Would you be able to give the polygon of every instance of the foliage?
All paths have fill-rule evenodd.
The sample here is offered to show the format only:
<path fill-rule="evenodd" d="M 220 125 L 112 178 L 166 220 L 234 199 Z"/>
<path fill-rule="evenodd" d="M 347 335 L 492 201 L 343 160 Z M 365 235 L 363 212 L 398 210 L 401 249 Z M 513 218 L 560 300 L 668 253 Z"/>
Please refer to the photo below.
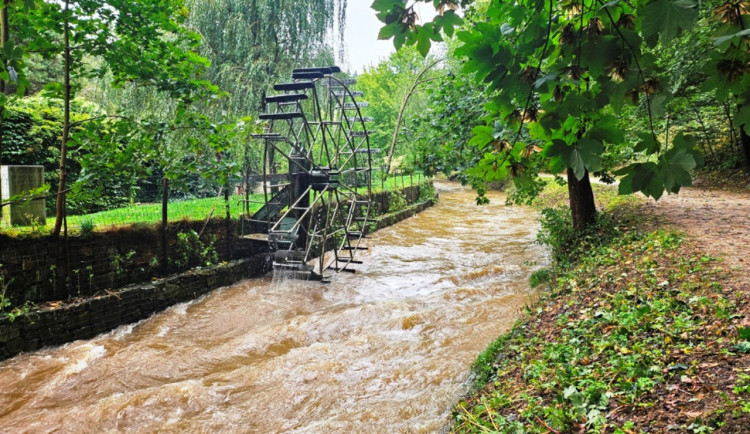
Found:
<path fill-rule="evenodd" d="M 193 230 L 178 232 L 174 255 L 170 259 L 176 266 L 181 268 L 191 265 L 206 266 L 210 266 L 218 263 L 218 256 L 214 247 L 215 237 L 211 237 L 208 241 L 204 242 L 200 240 L 199 234 Z"/>
<path fill-rule="evenodd" d="M 456 72 L 451 67 L 439 79 L 429 84 L 426 90 L 428 101 L 424 110 L 420 110 L 409 129 L 414 142 L 414 150 L 410 156 L 414 161 L 415 167 L 422 170 L 429 176 L 440 172 L 448 176 L 456 176 L 463 182 L 468 182 L 467 171 L 475 166 L 482 157 L 477 148 L 469 145 L 473 128 L 479 125 L 484 114 L 483 106 L 487 101 L 487 97 L 469 76 Z"/>
<path fill-rule="evenodd" d="M 556 262 L 560 266 L 564 267 L 566 262 L 575 261 L 582 255 L 588 252 L 594 246 L 604 245 L 621 235 L 620 229 L 608 213 L 599 214 L 595 223 L 589 226 L 585 231 L 579 232 L 574 231 L 569 208 L 561 207 L 556 209 L 548 208 L 542 210 L 541 227 L 537 235 L 537 241 L 550 247 Z"/>
<path fill-rule="evenodd" d="M 45 183 L 49 185 L 51 191 L 56 191 L 58 183 L 57 170 L 59 159 L 59 142 L 62 131 L 63 108 L 61 100 L 39 96 L 12 100 L 6 108 L 6 117 L 3 121 L 3 141 L 2 158 L 3 164 L 30 165 L 44 165 Z M 108 194 L 85 197 L 73 194 L 68 201 L 68 207 L 71 214 L 120 206 L 127 201 L 127 194 L 122 188 L 122 180 L 111 176 L 107 183 Z M 101 108 L 83 99 L 76 99 L 71 102 L 71 118 L 74 123 L 102 114 Z M 80 161 L 88 158 L 87 151 L 74 141 L 69 151 L 72 158 L 68 166 L 68 172 L 75 179 L 81 171 Z M 51 195 L 47 197 L 48 212 L 54 209 L 55 196 Z M 73 130 L 73 136 L 82 131 L 82 127 Z"/>
<path fill-rule="evenodd" d="M 96 226 L 96 225 L 91 218 L 83 220 L 80 223 L 81 237 L 85 238 L 92 234 Z"/>
<path fill-rule="evenodd" d="M 545 268 L 534 271 L 529 278 L 529 283 L 531 288 L 535 288 L 542 284 L 549 282 L 552 278 L 553 274 L 549 268 Z"/>
<path fill-rule="evenodd" d="M 325 42 L 328 33 L 336 26 L 342 34 L 345 22 L 346 1 L 336 0 L 316 0 L 303 2 L 259 0 L 223 0 L 217 1 L 187 0 L 186 5 L 188 12 L 187 25 L 198 32 L 202 38 L 200 52 L 212 63 L 204 75 L 230 94 L 215 108 L 237 116 L 247 116 L 258 112 L 264 108 L 263 98 L 270 85 L 288 77 L 292 69 L 304 66 L 324 66 L 334 62 L 333 55 Z"/>
<path fill-rule="evenodd" d="M 614 238 L 590 244 L 575 263 L 567 262 L 557 277 L 553 293 L 535 308 L 507 334 L 498 339 L 477 359 L 474 368 L 478 393 L 460 404 L 454 412 L 456 432 L 472 432 L 485 429 L 504 432 L 590 432 L 636 432 L 640 429 L 666 429 L 667 424 L 679 430 L 718 427 L 735 417 L 743 417 L 736 398 L 711 397 L 703 402 L 701 416 L 692 416 L 677 395 L 702 387 L 701 377 L 716 371 L 715 364 L 700 363 L 732 344 L 735 339 L 716 339 L 730 329 L 739 308 L 736 301 L 721 285 L 726 275 L 716 259 L 689 250 L 678 234 L 666 230 L 651 233 L 618 232 Z M 677 407 L 671 411 L 663 411 L 666 401 Z M 738 389 L 734 393 L 741 397 L 744 392 Z M 726 414 L 735 409 L 737 415 Z"/>
<path fill-rule="evenodd" d="M 418 202 L 421 203 L 428 201 L 435 203 L 436 199 L 436 191 L 434 186 L 431 181 L 425 180 L 419 184 L 419 197 Z"/>
<path fill-rule="evenodd" d="M 6 296 L 7 290 L 11 283 L 12 283 L 13 279 L 7 279 L 5 270 L 2 269 L 2 264 L 0 264 L 0 313 L 4 313 L 7 308 L 11 306 L 11 302 L 10 298 Z"/>
<path fill-rule="evenodd" d="M 515 2 L 482 2 L 481 7 L 469 13 L 466 25 L 456 34 L 461 44 L 455 53 L 466 59 L 463 70 L 487 87 L 490 102 L 484 107 L 488 112 L 485 123 L 474 128 L 471 143 L 483 155 L 473 171 L 474 176 L 489 180 L 513 176 L 519 189 L 533 187 L 531 180 L 542 170 L 556 174 L 569 169 L 579 181 L 590 172 L 610 179 L 613 172 L 622 177 L 620 192 L 624 194 L 640 191 L 657 199 L 666 191 L 672 193 L 691 183 L 690 171 L 704 164 L 695 139 L 681 132 L 671 134 L 660 136 L 657 127 L 674 95 L 684 90 L 682 84 L 672 89 L 662 68 L 666 65 L 676 72 L 679 61 L 668 65 L 658 57 L 660 47 L 665 47 L 683 32 L 692 32 L 700 13 L 707 17 L 707 8 L 713 7 L 711 14 L 717 24 L 710 33 L 715 45 L 697 61 L 707 78 L 703 89 L 712 90 L 721 102 L 733 97 L 738 104 L 737 124 L 745 127 L 750 74 L 746 74 L 749 12 L 745 2 L 649 0 L 630 2 L 592 0 L 563 2 L 530 0 Z M 395 46 L 416 44 L 453 33 L 452 2 L 434 1 L 439 14 L 432 23 L 417 26 L 414 5 L 420 1 L 377 0 L 372 4 L 384 26 L 380 36 L 385 39 L 393 37 Z M 628 105 L 641 108 L 647 123 L 634 131 L 618 120 L 618 116 L 631 112 Z M 627 163 L 637 152 L 642 161 Z M 625 132 L 633 133 L 638 140 L 628 141 Z M 702 30 L 704 42 L 708 32 Z"/>
<path fill-rule="evenodd" d="M 405 209 L 409 205 L 404 195 L 401 191 L 391 191 L 389 195 L 389 205 L 388 212 L 393 213 L 401 211 Z"/>
<path fill-rule="evenodd" d="M 364 94 L 363 99 L 367 101 L 369 105 L 362 112 L 367 116 L 373 118 L 374 132 L 370 136 L 371 147 L 380 149 L 382 157 L 387 157 L 386 153 L 389 147 L 396 127 L 397 117 L 405 96 L 409 91 L 419 73 L 435 59 L 423 58 L 413 48 L 405 47 L 394 53 L 385 61 L 376 66 L 367 68 L 357 79 L 357 86 Z M 405 111 L 405 118 L 409 119 L 428 109 L 425 93 L 418 91 L 412 95 Z M 412 140 L 408 139 L 398 141 L 394 155 L 412 155 Z M 405 129 L 402 135 L 407 135 L 409 130 Z"/>

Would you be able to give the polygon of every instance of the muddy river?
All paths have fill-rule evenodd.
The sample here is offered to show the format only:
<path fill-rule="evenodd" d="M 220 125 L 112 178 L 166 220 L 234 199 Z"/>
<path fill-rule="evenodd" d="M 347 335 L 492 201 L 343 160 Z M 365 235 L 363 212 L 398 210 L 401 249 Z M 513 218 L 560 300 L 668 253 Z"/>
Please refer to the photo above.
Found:
<path fill-rule="evenodd" d="M 436 432 L 444 428 L 453 407 L 469 386 L 469 369 L 478 354 L 513 322 L 533 296 L 528 286 L 528 275 L 547 259 L 543 249 L 534 243 L 537 215 L 523 207 L 505 207 L 503 197 L 491 194 L 492 204 L 481 207 L 474 206 L 474 193 L 453 184 L 439 184 L 441 203 L 416 216 L 372 235 L 357 274 L 338 274 L 329 285 L 296 281 L 250 280 L 216 291 L 196 301 L 174 306 L 148 319 L 91 339 L 19 356 L 0 363 L 0 432 L 103 432 L 108 431 L 165 432 Z"/>

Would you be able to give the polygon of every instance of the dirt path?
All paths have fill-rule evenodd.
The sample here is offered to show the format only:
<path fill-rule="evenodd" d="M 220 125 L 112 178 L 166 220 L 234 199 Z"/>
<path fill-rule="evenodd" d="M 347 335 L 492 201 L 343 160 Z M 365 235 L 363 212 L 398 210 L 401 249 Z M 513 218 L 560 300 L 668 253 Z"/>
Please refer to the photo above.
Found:
<path fill-rule="evenodd" d="M 750 193 L 739 193 L 691 188 L 685 188 L 677 195 L 671 195 L 664 197 L 657 202 L 650 200 L 647 208 L 658 217 L 689 234 L 698 245 L 708 253 L 723 257 L 729 266 L 746 275 L 746 279 L 750 280 Z"/>

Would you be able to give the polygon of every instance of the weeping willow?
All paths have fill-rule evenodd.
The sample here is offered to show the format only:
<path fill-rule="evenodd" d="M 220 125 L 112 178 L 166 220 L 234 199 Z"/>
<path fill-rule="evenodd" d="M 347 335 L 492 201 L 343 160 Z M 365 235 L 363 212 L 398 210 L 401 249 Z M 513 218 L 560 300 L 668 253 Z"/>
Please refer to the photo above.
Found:
<path fill-rule="evenodd" d="M 223 111 L 236 115 L 249 115 L 261 111 L 263 98 L 271 84 L 289 77 L 292 68 L 334 63 L 334 43 L 338 44 L 339 57 L 343 56 L 343 32 L 346 16 L 346 0 L 186 0 L 189 13 L 188 26 L 201 35 L 203 41 L 201 54 L 209 59 L 212 65 L 207 74 L 208 78 L 230 95 L 221 102 Z M 335 28 L 338 35 L 332 37 Z"/>

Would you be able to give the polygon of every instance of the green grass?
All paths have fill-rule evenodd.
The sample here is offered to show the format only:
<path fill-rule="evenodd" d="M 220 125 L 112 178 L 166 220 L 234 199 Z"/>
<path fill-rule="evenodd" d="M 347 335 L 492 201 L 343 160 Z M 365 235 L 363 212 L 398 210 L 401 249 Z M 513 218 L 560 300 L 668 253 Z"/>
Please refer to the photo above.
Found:
<path fill-rule="evenodd" d="M 81 233 L 81 228 L 91 228 L 95 231 L 138 223 L 156 223 L 161 221 L 161 203 L 146 203 L 89 214 L 68 216 L 69 231 L 73 234 Z M 202 220 L 210 217 L 225 217 L 225 206 L 223 197 L 196 199 L 170 202 L 168 206 L 168 221 L 193 220 Z M 373 174 L 372 192 L 390 191 L 418 184 L 420 180 L 424 180 L 424 176 L 391 176 L 381 183 L 380 174 L 377 172 Z M 54 225 L 54 216 L 48 218 L 45 226 L 4 227 L 0 228 L 5 234 L 12 235 L 45 234 L 50 233 Z M 244 211 L 241 202 L 245 196 L 235 195 L 230 198 L 230 216 L 236 219 Z M 263 201 L 264 194 L 254 194 L 250 196 L 251 201 Z M 255 212 L 261 207 L 262 203 L 251 203 L 250 212 Z"/>
<path fill-rule="evenodd" d="M 91 214 L 72 216 L 68 217 L 68 223 L 79 227 L 83 222 L 92 221 L 97 227 L 108 226 L 116 226 L 135 223 L 161 222 L 161 204 L 149 203 L 114 209 Z M 169 202 L 168 207 L 168 221 L 189 220 L 201 220 L 210 217 L 225 217 L 225 205 L 223 197 L 197 199 Z M 242 205 L 239 201 L 244 200 L 244 196 L 236 195 L 230 197 L 230 215 L 236 219 L 242 211 Z M 263 194 L 255 194 L 250 196 L 250 200 L 263 201 Z M 251 212 L 260 208 L 261 204 L 251 203 Z"/>
<path fill-rule="evenodd" d="M 390 175 L 385 181 L 381 181 L 381 174 L 379 171 L 373 173 L 372 188 L 373 192 L 386 191 L 391 191 L 395 189 L 400 189 L 406 187 L 415 186 L 419 185 L 420 182 L 425 180 L 425 176 L 416 174 L 411 177 L 407 175 Z"/>
<path fill-rule="evenodd" d="M 591 186 L 593 191 L 596 204 L 599 210 L 608 210 L 624 206 L 637 204 L 644 202 L 644 198 L 641 194 L 619 195 L 617 186 L 592 182 Z M 552 177 L 545 177 L 544 180 L 548 182 L 532 204 L 533 207 L 538 209 L 551 208 L 562 206 L 568 206 L 568 192 L 567 185 L 558 184 Z"/>

